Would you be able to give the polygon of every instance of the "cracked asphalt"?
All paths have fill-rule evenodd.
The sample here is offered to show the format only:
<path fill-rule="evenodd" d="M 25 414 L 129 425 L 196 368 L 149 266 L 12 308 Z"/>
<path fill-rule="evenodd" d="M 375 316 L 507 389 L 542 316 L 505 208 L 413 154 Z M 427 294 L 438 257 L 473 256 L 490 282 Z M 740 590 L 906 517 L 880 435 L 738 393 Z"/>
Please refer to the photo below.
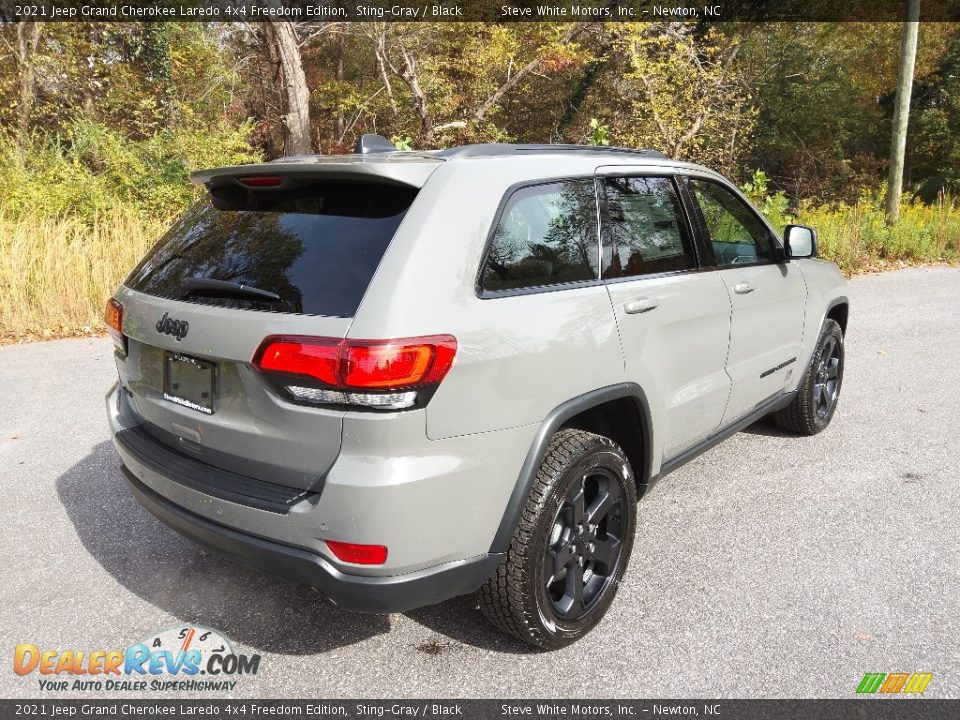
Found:
<path fill-rule="evenodd" d="M 14 645 L 29 642 L 46 649 L 121 649 L 164 628 L 194 622 L 219 629 L 243 652 L 262 654 L 259 674 L 242 678 L 234 692 L 204 697 L 661 697 L 850 697 L 865 672 L 933 672 L 925 697 L 960 697 L 960 331 L 960 269 L 934 266 L 861 277 L 851 281 L 846 373 L 839 410 L 829 430 L 813 438 L 792 438 L 761 421 L 663 480 L 640 504 L 638 533 L 632 562 L 610 613 L 594 633 L 570 648 L 548 654 L 532 651 L 488 628 L 469 597 L 400 615 L 368 616 L 341 611 L 309 589 L 251 571 L 201 550 L 156 521 L 128 496 L 108 434 L 102 399 L 115 377 L 109 339 L 84 339 L 0 347 L 0 501 L 5 539 L 0 554 L 0 696 L 40 697 L 37 674 L 19 677 L 11 671 Z"/>

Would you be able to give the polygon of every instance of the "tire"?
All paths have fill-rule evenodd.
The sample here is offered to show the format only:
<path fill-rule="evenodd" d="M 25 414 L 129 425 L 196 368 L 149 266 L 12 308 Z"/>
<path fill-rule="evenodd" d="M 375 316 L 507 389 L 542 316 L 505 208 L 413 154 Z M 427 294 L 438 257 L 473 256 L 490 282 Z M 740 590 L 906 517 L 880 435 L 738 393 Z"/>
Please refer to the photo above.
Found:
<path fill-rule="evenodd" d="M 587 634 L 602 618 L 614 598 L 629 559 L 635 530 L 637 497 L 634 476 L 624 452 L 608 438 L 581 430 L 562 429 L 554 435 L 539 469 L 505 559 L 485 585 L 477 591 L 477 601 L 484 615 L 501 630 L 545 650 L 564 647 Z"/>
<path fill-rule="evenodd" d="M 823 327 L 812 358 L 798 389 L 796 396 L 788 406 L 772 414 L 772 418 L 779 427 L 806 436 L 812 436 L 824 430 L 829 424 L 836 410 L 843 378 L 844 364 L 844 340 L 842 330 L 836 321 L 828 319 Z"/>

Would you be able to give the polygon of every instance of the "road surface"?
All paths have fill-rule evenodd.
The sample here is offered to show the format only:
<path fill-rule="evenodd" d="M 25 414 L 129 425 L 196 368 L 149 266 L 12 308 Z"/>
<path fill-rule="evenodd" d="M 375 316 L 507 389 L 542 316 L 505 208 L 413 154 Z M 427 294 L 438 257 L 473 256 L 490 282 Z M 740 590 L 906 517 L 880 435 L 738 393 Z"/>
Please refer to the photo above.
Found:
<path fill-rule="evenodd" d="M 134 502 L 126 490 L 106 426 L 103 397 L 115 376 L 109 340 L 68 340 L 0 348 L 0 497 L 5 538 L 0 566 L 0 696 L 39 696 L 38 673 L 19 678 L 11 670 L 14 645 L 31 642 L 42 649 L 120 649 L 171 626 L 196 623 L 223 630 L 241 652 L 262 654 L 259 674 L 242 678 L 233 693 L 206 697 L 711 697 L 850 697 L 865 672 L 933 672 L 926 697 L 960 697 L 960 319 L 960 269 L 924 267 L 852 280 L 846 375 L 839 410 L 829 430 L 814 438 L 790 438 L 765 423 L 751 427 L 670 476 L 641 501 L 635 553 L 618 596 L 603 624 L 585 640 L 557 653 L 535 652 L 489 629 L 469 597 L 391 617 L 358 615 L 339 610 L 311 590 L 256 573 L 201 550 L 162 525 Z"/>

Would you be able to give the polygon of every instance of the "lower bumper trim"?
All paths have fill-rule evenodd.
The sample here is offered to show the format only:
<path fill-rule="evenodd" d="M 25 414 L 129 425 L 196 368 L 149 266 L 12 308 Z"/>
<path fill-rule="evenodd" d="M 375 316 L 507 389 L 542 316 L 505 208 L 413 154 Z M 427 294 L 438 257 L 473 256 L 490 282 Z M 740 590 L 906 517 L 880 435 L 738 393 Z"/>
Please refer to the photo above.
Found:
<path fill-rule="evenodd" d="M 493 553 L 395 576 L 360 576 L 343 573 L 322 557 L 310 551 L 244 533 L 205 519 L 169 501 L 142 483 L 126 466 L 121 466 L 130 487 L 138 502 L 161 521 L 182 535 L 215 552 L 248 566 L 313 586 L 341 607 L 352 611 L 378 613 L 403 612 L 443 601 L 475 591 L 492 575 L 503 558 L 502 554 Z"/>

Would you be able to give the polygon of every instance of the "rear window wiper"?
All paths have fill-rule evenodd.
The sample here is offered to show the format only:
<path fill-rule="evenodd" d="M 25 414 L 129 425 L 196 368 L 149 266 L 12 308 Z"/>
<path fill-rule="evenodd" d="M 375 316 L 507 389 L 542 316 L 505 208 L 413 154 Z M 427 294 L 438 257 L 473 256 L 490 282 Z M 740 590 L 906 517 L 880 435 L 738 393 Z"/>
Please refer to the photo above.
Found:
<path fill-rule="evenodd" d="M 265 290 L 236 282 L 197 277 L 190 277 L 181 281 L 181 300 L 195 294 L 225 294 L 238 295 L 254 299 L 277 302 L 281 299 L 278 294 Z"/>

